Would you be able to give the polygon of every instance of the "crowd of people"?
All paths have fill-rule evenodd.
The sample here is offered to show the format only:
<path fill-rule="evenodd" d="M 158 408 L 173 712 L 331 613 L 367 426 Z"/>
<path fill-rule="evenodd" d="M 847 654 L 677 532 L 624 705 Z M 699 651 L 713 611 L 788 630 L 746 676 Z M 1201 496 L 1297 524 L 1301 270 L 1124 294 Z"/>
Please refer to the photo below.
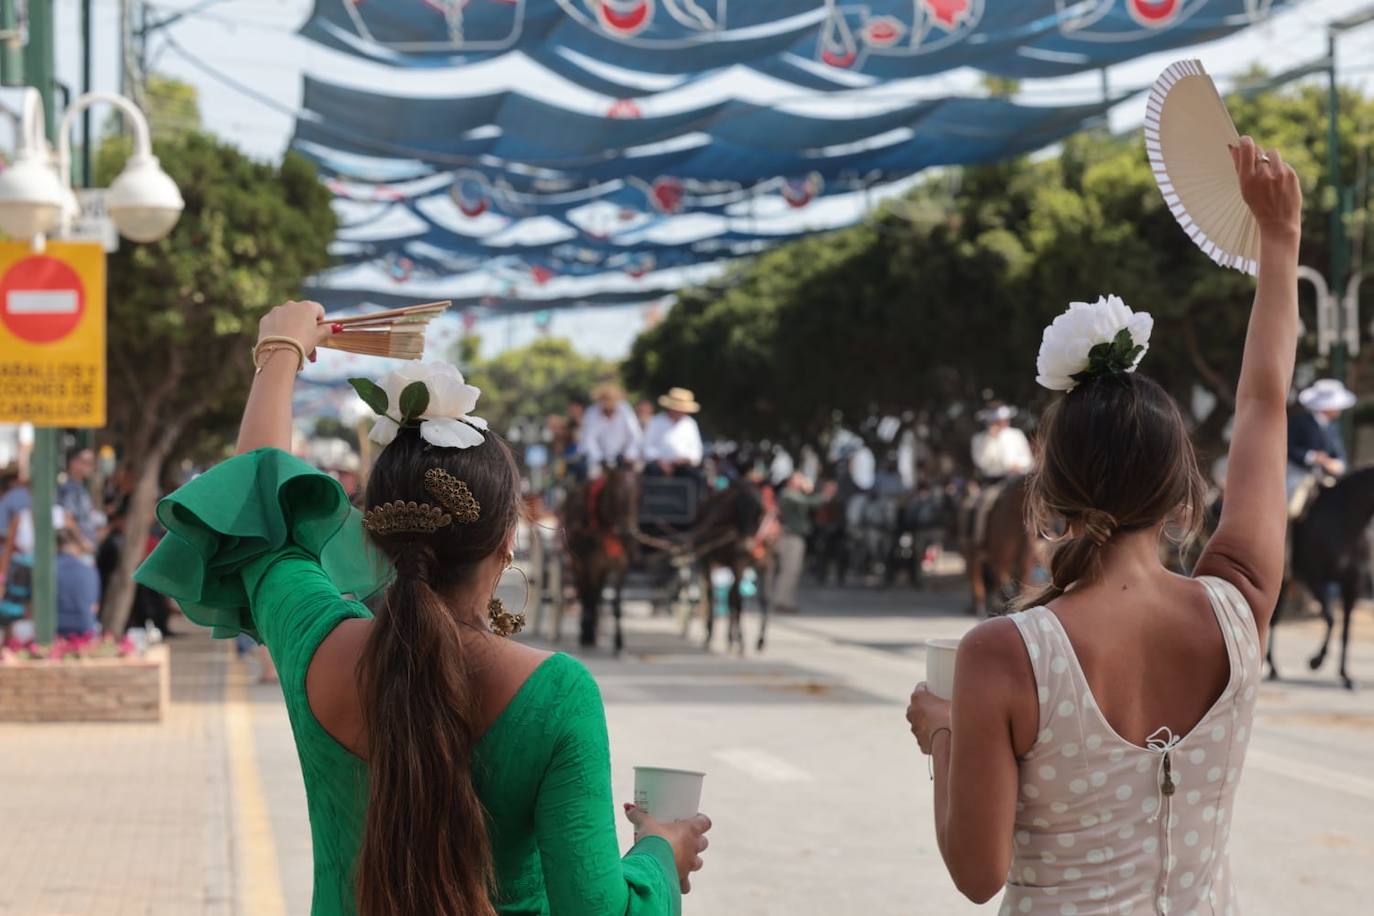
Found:
<path fill-rule="evenodd" d="M 56 592 L 56 635 L 66 638 L 83 639 L 102 634 L 101 607 L 125 543 L 124 525 L 133 484 L 127 469 L 121 467 L 101 477 L 96 452 L 87 446 L 75 446 L 68 453 L 56 481 L 52 520 L 55 540 L 54 573 Z M 32 621 L 33 575 L 36 549 L 33 500 L 27 451 L 16 465 L 0 472 L 0 643 L 25 643 L 33 638 Z M 127 626 L 143 629 L 158 638 L 176 636 L 169 624 L 171 608 L 165 597 L 141 586 L 135 590 L 134 604 Z M 145 555 L 157 540 L 153 533 L 144 545 Z"/>

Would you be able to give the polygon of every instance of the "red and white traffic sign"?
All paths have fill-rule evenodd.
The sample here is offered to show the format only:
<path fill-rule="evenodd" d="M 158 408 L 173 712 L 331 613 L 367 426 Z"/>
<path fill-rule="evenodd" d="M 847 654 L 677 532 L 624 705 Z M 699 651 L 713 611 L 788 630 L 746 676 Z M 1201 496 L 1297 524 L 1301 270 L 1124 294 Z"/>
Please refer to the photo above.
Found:
<path fill-rule="evenodd" d="M 53 257 L 34 255 L 15 262 L 0 278 L 0 318 L 9 332 L 21 339 L 35 343 L 51 343 L 67 337 L 78 325 L 86 306 L 86 292 L 78 274 L 70 265 Z"/>

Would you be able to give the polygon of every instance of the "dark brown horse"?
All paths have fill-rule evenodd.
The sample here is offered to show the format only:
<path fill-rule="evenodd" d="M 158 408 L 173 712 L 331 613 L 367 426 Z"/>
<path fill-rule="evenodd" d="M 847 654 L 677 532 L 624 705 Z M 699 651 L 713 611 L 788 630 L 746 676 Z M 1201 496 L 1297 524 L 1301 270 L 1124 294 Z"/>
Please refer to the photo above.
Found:
<path fill-rule="evenodd" d="M 1018 476 L 1007 479 L 992 498 L 992 505 L 984 510 L 977 504 L 969 512 L 974 515 L 981 510 L 986 512 L 981 538 L 976 537 L 977 521 L 975 516 L 966 522 L 965 556 L 974 613 L 991 615 L 1004 613 L 1031 577 L 1037 558 L 1036 541 L 1028 529 L 1026 513 L 1026 478 Z"/>
<path fill-rule="evenodd" d="M 1318 671 L 1325 662 L 1335 624 L 1330 586 L 1334 584 L 1339 589 L 1343 610 L 1339 677 L 1346 688 L 1354 690 L 1356 683 L 1346 668 L 1352 613 L 1362 587 L 1368 579 L 1371 566 L 1371 546 L 1367 531 L 1374 516 L 1374 466 L 1353 472 L 1330 487 L 1321 491 L 1305 514 L 1290 527 L 1291 554 L 1290 569 L 1273 618 L 1276 625 L 1289 596 L 1292 583 L 1298 582 L 1319 601 L 1326 628 L 1320 649 L 1308 660 L 1311 671 Z M 1271 627 L 1267 657 L 1271 679 L 1278 679 L 1273 653 L 1275 627 Z"/>
<path fill-rule="evenodd" d="M 607 585 L 613 587 L 614 649 L 618 654 L 624 647 L 622 624 L 622 595 L 629 566 L 629 552 L 633 544 L 638 500 L 637 481 L 633 472 L 623 468 L 606 469 L 601 480 L 589 483 L 570 492 L 563 508 L 562 519 L 566 533 L 575 588 L 581 608 L 579 643 L 582 647 L 593 647 L 597 644 L 602 596 Z"/>
<path fill-rule="evenodd" d="M 754 541 L 764 514 L 763 501 L 758 486 L 746 479 L 739 479 L 726 488 L 710 495 L 702 503 L 699 520 L 688 533 L 685 546 L 696 558 L 702 577 L 702 606 L 706 631 L 705 644 L 708 648 L 712 643 L 715 619 L 713 598 L 712 571 L 721 568 L 729 569 L 733 577 L 727 601 L 729 609 L 728 647 L 743 655 L 744 639 L 742 626 L 743 596 L 741 588 L 746 571 L 752 569 L 759 587 L 762 619 L 757 645 L 759 652 L 764 648 L 769 613 L 767 597 L 762 594 L 764 565 L 754 552 Z"/>

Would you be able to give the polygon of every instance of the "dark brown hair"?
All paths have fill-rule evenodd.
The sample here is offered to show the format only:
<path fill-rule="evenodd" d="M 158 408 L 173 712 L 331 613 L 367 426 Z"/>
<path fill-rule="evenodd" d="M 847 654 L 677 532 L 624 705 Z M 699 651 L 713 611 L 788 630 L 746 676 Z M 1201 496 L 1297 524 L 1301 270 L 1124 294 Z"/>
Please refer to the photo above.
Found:
<path fill-rule="evenodd" d="M 1085 381 L 1050 407 L 1041 424 L 1038 461 L 1029 481 L 1027 506 L 1032 530 L 1047 536 L 1065 526 L 1050 563 L 1051 584 L 1022 606 L 1039 606 L 1055 599 L 1077 583 L 1093 580 L 1100 572 L 1103 552 L 1118 533 L 1151 529 L 1165 521 L 1177 524 L 1189 538 L 1201 528 L 1206 488 L 1181 412 L 1163 388 L 1146 376 L 1134 375 Z"/>
<path fill-rule="evenodd" d="M 441 597 L 473 580 L 481 561 L 506 548 L 522 507 L 518 471 L 508 446 L 490 431 L 482 445 L 464 449 L 439 448 L 424 442 L 414 429 L 405 429 L 381 452 L 370 475 L 364 503 L 368 509 L 395 500 L 440 504 L 425 486 L 425 472 L 437 466 L 465 483 L 481 506 L 478 522 L 451 525 L 429 534 L 369 535 L 394 563 L 398 574 L 377 614 L 358 672 L 368 744 L 369 798 L 357 868 L 358 907 L 361 916 L 492 916 L 493 870 L 483 807 L 476 793 L 471 771 L 478 703 L 470 677 L 463 640 L 472 636 Z"/>

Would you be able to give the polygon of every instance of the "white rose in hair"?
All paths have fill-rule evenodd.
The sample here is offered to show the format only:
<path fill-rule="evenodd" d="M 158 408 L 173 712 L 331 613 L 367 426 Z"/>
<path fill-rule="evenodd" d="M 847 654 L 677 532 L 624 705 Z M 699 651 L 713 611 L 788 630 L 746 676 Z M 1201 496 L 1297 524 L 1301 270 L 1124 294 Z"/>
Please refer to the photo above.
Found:
<path fill-rule="evenodd" d="M 385 446 L 394 439 L 403 425 L 418 425 L 421 437 L 431 444 L 442 447 L 465 448 L 481 444 L 485 440 L 480 431 L 489 426 L 484 419 L 468 414 L 475 408 L 481 392 L 478 388 L 467 384 L 458 368 L 446 363 L 407 361 L 375 383 L 362 379 L 349 379 L 355 388 L 379 416 L 368 438 Z M 406 389 L 416 383 L 422 383 L 426 394 L 423 410 L 413 411 L 414 403 L 407 403 L 403 396 Z"/>
<path fill-rule="evenodd" d="M 1096 303 L 1074 302 L 1045 329 L 1037 361 L 1037 383 L 1052 390 L 1071 391 L 1082 381 L 1101 376 L 1123 375 L 1135 371 L 1148 348 L 1154 321 L 1149 313 L 1132 311 L 1118 296 L 1099 297 Z"/>

